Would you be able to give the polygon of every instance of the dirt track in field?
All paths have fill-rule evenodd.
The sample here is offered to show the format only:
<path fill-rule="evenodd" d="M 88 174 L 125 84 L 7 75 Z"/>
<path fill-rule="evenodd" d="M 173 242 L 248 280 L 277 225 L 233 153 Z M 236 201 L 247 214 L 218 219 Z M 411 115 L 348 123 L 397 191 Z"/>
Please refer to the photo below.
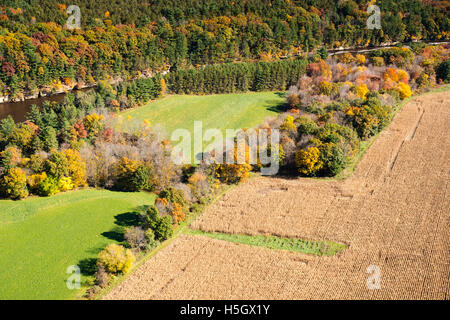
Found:
<path fill-rule="evenodd" d="M 107 299 L 367 299 L 448 299 L 450 292 L 450 205 L 448 189 L 450 170 L 450 136 L 448 130 L 450 119 L 450 98 L 449 91 L 421 96 L 404 106 L 392 123 L 378 138 L 364 156 L 351 177 L 343 181 L 306 179 L 256 178 L 230 191 L 193 223 L 192 227 L 208 231 L 253 234 L 271 234 L 320 240 L 325 239 L 346 243 L 350 247 L 336 257 L 319 257 L 234 244 L 198 236 L 182 236 L 147 262 L 125 281 L 107 295 Z M 381 273 L 381 289 L 371 290 L 366 288 L 367 268 L 371 265 L 379 266 Z"/>

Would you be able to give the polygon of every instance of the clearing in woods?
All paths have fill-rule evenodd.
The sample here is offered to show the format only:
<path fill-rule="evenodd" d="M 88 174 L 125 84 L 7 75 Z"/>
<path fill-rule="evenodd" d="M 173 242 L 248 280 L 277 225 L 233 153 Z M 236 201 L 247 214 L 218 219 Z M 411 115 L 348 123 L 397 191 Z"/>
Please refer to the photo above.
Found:
<path fill-rule="evenodd" d="M 191 227 L 204 232 L 256 235 L 270 234 L 282 237 L 292 237 L 316 240 L 327 240 L 345 244 L 349 247 L 333 257 L 318 256 L 233 243 L 199 235 L 184 235 L 176 239 L 106 295 L 105 299 L 447 299 L 450 292 L 449 220 L 450 206 L 448 189 L 450 166 L 448 123 L 450 123 L 450 103 L 448 91 L 420 96 L 405 105 L 388 128 L 380 134 L 359 163 L 352 176 L 345 180 L 287 179 L 262 177 L 253 179 L 231 190 L 193 223 Z M 378 266 L 380 271 L 380 289 L 371 290 L 367 288 L 370 266 Z"/>
<path fill-rule="evenodd" d="M 167 133 L 169 139 L 174 130 L 180 129 L 187 129 L 193 137 L 194 130 L 194 121 L 202 121 L 202 129 L 204 134 L 207 129 L 219 129 L 225 137 L 226 129 L 230 129 L 234 130 L 244 128 L 251 128 L 260 124 L 268 117 L 276 117 L 280 111 L 282 111 L 285 105 L 284 93 L 274 92 L 251 92 L 249 93 L 223 94 L 201 96 L 195 95 L 173 95 L 152 102 L 144 106 L 121 113 L 123 117 L 130 117 L 133 119 L 149 121 L 152 126 L 161 125 L 165 133 Z M 203 147 L 208 146 L 212 141 L 203 141 Z M 192 151 L 195 146 L 192 142 Z"/>
<path fill-rule="evenodd" d="M 147 120 L 153 125 L 161 124 L 169 135 L 175 130 L 180 128 L 187 129 L 192 133 L 193 129 L 194 121 L 202 120 L 204 130 L 208 128 L 216 128 L 221 130 L 228 129 L 251 128 L 263 122 L 266 117 L 271 116 L 276 116 L 285 103 L 285 99 L 282 93 L 268 92 L 252 93 L 222 94 L 201 96 L 193 95 L 174 95 L 154 101 L 142 107 L 123 112 L 122 116 L 130 116 L 134 119 Z"/>

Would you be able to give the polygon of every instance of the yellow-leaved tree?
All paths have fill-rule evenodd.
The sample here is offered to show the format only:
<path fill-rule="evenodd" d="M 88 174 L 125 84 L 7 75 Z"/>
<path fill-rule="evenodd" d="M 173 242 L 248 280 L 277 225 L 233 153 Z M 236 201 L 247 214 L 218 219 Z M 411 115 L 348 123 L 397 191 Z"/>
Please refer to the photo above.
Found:
<path fill-rule="evenodd" d="M 296 158 L 296 164 L 300 173 L 306 175 L 311 176 L 316 174 L 319 170 L 323 168 L 323 163 L 320 159 L 320 150 L 316 147 L 309 147 L 305 150 L 301 150 L 297 151 L 295 158 Z"/>
<path fill-rule="evenodd" d="M 114 244 L 109 244 L 106 248 L 99 253 L 98 258 L 98 263 L 104 267 L 106 271 L 113 274 L 122 273 L 128 273 L 136 259 L 130 249 L 127 249 L 120 245 Z"/>

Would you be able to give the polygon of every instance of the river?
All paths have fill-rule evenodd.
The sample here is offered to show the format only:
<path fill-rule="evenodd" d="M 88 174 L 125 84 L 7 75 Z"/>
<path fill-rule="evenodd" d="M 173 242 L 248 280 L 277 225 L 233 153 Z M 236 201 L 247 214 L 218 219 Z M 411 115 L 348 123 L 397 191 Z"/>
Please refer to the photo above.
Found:
<path fill-rule="evenodd" d="M 30 110 L 32 105 L 36 105 L 40 107 L 46 101 L 54 101 L 58 103 L 62 102 L 67 93 L 61 93 L 59 94 L 43 97 L 32 99 L 28 99 L 23 101 L 17 102 L 8 102 L 0 104 L 0 119 L 3 119 L 11 115 L 16 122 L 20 122 L 26 120 L 26 115 Z"/>

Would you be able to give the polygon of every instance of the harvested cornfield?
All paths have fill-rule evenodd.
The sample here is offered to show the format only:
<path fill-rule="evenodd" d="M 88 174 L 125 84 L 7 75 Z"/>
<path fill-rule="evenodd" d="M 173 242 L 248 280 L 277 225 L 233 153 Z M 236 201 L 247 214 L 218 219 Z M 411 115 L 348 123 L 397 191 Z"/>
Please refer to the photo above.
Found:
<path fill-rule="evenodd" d="M 213 299 L 221 297 L 221 293 L 226 295 L 226 298 L 246 298 L 251 299 L 255 295 L 267 298 L 280 294 L 280 290 L 294 279 L 301 279 L 308 260 L 297 254 L 286 251 L 278 251 L 243 245 L 217 240 L 202 236 L 191 236 L 183 235 L 139 269 L 124 282 L 107 295 L 106 299 L 168 299 L 175 298 L 177 294 L 186 299 Z M 273 286 L 274 281 L 278 282 L 278 286 Z M 248 286 L 253 287 L 250 291 Z"/>
<path fill-rule="evenodd" d="M 232 190 L 203 214 L 191 227 L 205 231 L 244 234 L 267 234 L 316 240 L 328 240 L 346 244 L 348 248 L 334 257 L 320 257 L 284 251 L 279 251 L 226 242 L 198 236 L 180 238 L 150 260 L 128 279 L 108 294 L 106 298 L 119 299 L 137 298 L 150 299 L 170 298 L 187 299 L 309 299 L 313 298 L 334 299 L 447 299 L 450 292 L 450 236 L 449 231 L 450 205 L 448 187 L 450 168 L 450 136 L 447 131 L 450 120 L 450 103 L 448 91 L 420 97 L 404 106 L 393 122 L 378 138 L 363 157 L 352 176 L 344 181 L 331 180 L 264 178 L 254 179 Z M 373 266 L 380 271 L 380 288 L 371 290 L 367 288 L 368 272 Z"/>

